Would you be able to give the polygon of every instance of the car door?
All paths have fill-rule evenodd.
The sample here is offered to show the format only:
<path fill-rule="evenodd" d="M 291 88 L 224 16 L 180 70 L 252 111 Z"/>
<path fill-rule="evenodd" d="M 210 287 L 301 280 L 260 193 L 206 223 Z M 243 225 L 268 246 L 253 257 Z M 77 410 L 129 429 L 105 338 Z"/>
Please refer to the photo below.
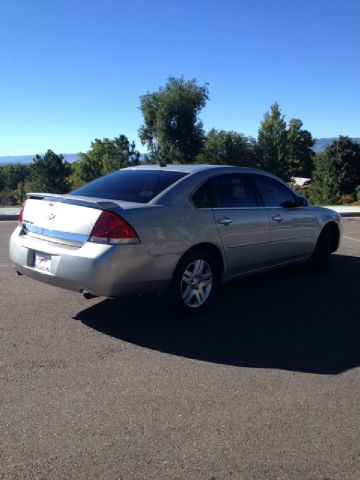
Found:
<path fill-rule="evenodd" d="M 272 263 L 277 263 L 309 255 L 313 250 L 314 233 L 316 229 L 316 220 L 309 207 L 305 205 L 297 206 L 297 198 L 290 188 L 274 178 L 269 176 L 258 174 L 253 174 L 252 177 L 257 190 L 270 220 L 270 258 Z"/>
<path fill-rule="evenodd" d="M 214 194 L 214 202 L 213 215 L 229 262 L 232 276 L 263 267 L 269 262 L 269 250 L 270 232 L 269 219 L 265 209 L 260 206 L 248 174 L 232 174 L 219 175 L 213 179 L 212 183 Z"/>

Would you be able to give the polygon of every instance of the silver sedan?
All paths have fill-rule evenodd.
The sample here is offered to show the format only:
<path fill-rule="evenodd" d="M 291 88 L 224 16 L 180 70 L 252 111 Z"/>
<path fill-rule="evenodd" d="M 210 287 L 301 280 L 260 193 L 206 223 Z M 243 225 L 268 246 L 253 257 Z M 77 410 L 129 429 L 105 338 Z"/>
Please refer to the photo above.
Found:
<path fill-rule="evenodd" d="M 18 273 L 63 288 L 80 292 L 88 298 L 97 296 L 116 297 L 135 295 L 167 293 L 178 307 L 189 314 L 201 311 L 208 305 L 218 285 L 241 276 L 283 265 L 311 259 L 316 270 L 326 271 L 330 254 L 338 248 L 341 235 L 340 216 L 332 210 L 308 205 L 307 201 L 289 188 L 281 179 L 261 170 L 238 167 L 199 165 L 171 165 L 163 167 L 152 165 L 123 169 L 98 179 L 68 194 L 30 193 L 20 212 L 19 223 L 10 240 L 10 258 Z"/>

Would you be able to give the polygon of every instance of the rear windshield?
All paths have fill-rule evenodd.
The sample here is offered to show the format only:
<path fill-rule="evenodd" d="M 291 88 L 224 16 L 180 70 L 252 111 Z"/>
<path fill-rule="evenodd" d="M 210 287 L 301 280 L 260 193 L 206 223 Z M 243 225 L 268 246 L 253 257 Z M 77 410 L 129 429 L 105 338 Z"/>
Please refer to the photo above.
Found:
<path fill-rule="evenodd" d="M 76 195 L 90 197 L 99 197 L 109 199 L 141 203 L 146 203 L 150 201 L 161 192 L 181 178 L 187 175 L 187 173 L 175 171 L 141 170 L 120 170 L 98 179 L 69 193 Z"/>

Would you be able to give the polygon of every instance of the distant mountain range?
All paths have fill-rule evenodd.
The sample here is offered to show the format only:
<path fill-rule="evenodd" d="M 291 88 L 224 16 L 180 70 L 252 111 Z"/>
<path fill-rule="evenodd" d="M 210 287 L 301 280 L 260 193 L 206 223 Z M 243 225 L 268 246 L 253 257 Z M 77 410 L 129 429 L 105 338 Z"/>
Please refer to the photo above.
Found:
<path fill-rule="evenodd" d="M 322 151 L 330 144 L 335 140 L 337 139 L 337 137 L 333 137 L 331 138 L 322 138 L 316 139 L 316 142 L 313 148 L 314 151 L 316 152 L 320 152 Z M 360 144 L 360 138 L 352 138 L 353 141 L 356 142 Z"/>
<path fill-rule="evenodd" d="M 33 159 L 34 159 L 35 155 L 24 155 L 20 156 L 0 156 L 0 166 L 2 166 L 13 163 L 28 164 L 32 163 Z M 74 162 L 78 158 L 78 154 L 63 154 L 64 158 L 68 161 L 70 162 Z M 39 154 L 42 155 L 44 154 Z"/>
<path fill-rule="evenodd" d="M 23 155 L 21 156 L 0 156 L 0 166 L 2 166 L 13 163 L 31 164 L 35 155 Z M 337 138 L 333 137 L 331 138 L 321 138 L 317 139 L 313 149 L 316 152 L 321 152 L 330 144 Z M 77 160 L 79 154 L 72 153 L 68 154 L 63 154 L 64 158 L 71 163 Z M 360 138 L 353 138 L 353 142 L 354 141 L 360 144 Z M 144 154 L 141 154 L 140 160 L 144 159 Z"/>
<path fill-rule="evenodd" d="M 35 156 L 36 155 L 23 155 L 21 156 L 0 156 L 0 167 L 3 166 L 10 164 L 17 163 L 24 164 L 30 164 L 32 163 Z M 74 154 L 62 154 L 65 159 L 69 162 L 71 163 L 77 160 L 78 158 L 78 154 L 72 153 Z M 144 158 L 145 154 L 141 154 L 140 156 L 140 160 L 141 162 Z M 44 154 L 39 154 L 42 155 Z"/>

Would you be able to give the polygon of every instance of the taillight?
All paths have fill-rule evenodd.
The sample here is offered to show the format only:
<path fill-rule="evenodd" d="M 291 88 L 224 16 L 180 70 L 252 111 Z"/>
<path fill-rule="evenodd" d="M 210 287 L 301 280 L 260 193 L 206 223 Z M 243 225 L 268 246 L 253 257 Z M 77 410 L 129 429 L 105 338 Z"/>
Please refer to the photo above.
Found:
<path fill-rule="evenodd" d="M 18 224 L 21 226 L 23 222 L 23 216 L 25 205 L 26 202 L 24 202 L 21 207 L 18 217 Z"/>
<path fill-rule="evenodd" d="M 115 214 L 109 211 L 103 211 L 100 215 L 91 232 L 89 239 L 89 241 L 98 243 L 107 244 L 137 243 L 139 243 L 139 239 L 136 232 L 131 225 L 122 218 Z"/>

